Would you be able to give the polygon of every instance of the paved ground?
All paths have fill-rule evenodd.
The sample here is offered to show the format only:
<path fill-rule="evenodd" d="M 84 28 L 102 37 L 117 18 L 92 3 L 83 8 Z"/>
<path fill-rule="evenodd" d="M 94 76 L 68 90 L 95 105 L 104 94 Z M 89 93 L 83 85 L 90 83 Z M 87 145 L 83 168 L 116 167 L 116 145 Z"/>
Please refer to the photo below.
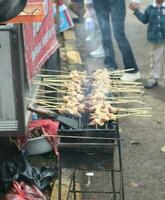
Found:
<path fill-rule="evenodd" d="M 145 94 L 142 96 L 142 100 L 147 104 L 147 106 L 152 108 L 152 118 L 127 118 L 120 120 L 119 124 L 121 129 L 121 135 L 124 140 L 122 143 L 123 162 L 125 171 L 124 174 L 125 190 L 126 200 L 165 200 L 165 153 L 160 152 L 160 148 L 165 145 L 165 83 L 163 80 L 158 87 L 152 90 L 145 90 Z M 149 61 L 149 46 L 146 37 L 146 26 L 137 21 L 132 12 L 128 10 L 126 21 L 126 31 L 133 50 L 143 78 L 147 76 Z M 88 56 L 88 52 L 96 47 L 96 41 L 92 44 L 85 44 L 82 40 L 79 44 L 84 60 L 87 64 L 89 72 L 98 67 L 104 67 L 101 59 L 93 59 Z M 107 184 L 106 174 L 103 174 L 102 176 L 96 179 L 99 185 L 104 185 L 105 188 Z M 110 197 L 105 197 L 96 195 L 92 197 L 87 197 L 84 199 L 97 200 L 110 199 Z M 119 65 L 122 66 L 122 62 L 121 57 L 116 45 L 115 44 L 115 49 Z M 79 30 L 79 34 L 81 38 L 85 36 L 82 27 Z M 143 0 L 142 9 L 146 6 L 148 0 Z M 136 145 L 132 145 L 130 141 L 136 141 L 140 143 Z"/>

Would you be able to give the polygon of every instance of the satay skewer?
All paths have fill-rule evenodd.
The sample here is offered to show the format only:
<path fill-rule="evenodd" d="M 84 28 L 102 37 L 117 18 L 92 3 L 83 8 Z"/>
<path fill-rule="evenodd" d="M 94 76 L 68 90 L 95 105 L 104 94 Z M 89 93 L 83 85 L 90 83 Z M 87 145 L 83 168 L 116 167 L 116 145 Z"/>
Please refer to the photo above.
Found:
<path fill-rule="evenodd" d="M 26 99 L 31 101 L 32 102 L 42 105 L 47 106 L 48 106 L 50 105 L 44 102 L 39 101 L 41 102 L 37 101 L 39 100 L 29 99 L 31 98 L 26 98 Z"/>
<path fill-rule="evenodd" d="M 128 72 L 133 71 L 133 68 L 129 69 L 123 69 L 119 70 L 121 69 L 114 71 L 109 71 L 108 70 L 109 74 L 114 74 L 120 72 Z"/>
<path fill-rule="evenodd" d="M 114 83 L 118 84 L 127 85 L 127 84 L 130 85 L 136 85 L 134 86 L 139 85 L 143 85 L 139 82 L 137 82 L 125 81 L 119 80 L 111 79 L 111 82 Z"/>
<path fill-rule="evenodd" d="M 50 99 L 58 101 L 62 101 L 63 98 L 61 97 L 50 96 L 42 95 L 38 95 L 37 93 L 36 98 L 39 99 L 37 98 L 41 99 L 39 98 L 43 99 L 41 98 L 46 99 Z"/>
<path fill-rule="evenodd" d="M 119 89 L 115 88 L 117 89 L 111 89 L 110 87 L 109 93 L 137 93 L 144 94 L 144 92 L 140 90 L 134 89 L 128 89 L 130 90 L 123 89 Z"/>
<path fill-rule="evenodd" d="M 40 69 L 40 71 L 50 72 L 54 72 L 54 73 L 58 72 L 61 73 L 65 73 L 69 74 L 70 72 L 62 70 L 56 70 L 44 69 Z"/>
<path fill-rule="evenodd" d="M 39 103 L 43 103 L 43 102 L 47 104 L 48 105 L 52 104 L 55 105 L 60 105 L 64 103 L 62 102 L 53 102 L 49 100 L 50 101 L 43 99 L 36 99 L 26 98 L 26 99 L 31 101 L 34 102 Z"/>
<path fill-rule="evenodd" d="M 36 85 L 43 86 L 45 86 L 53 90 L 55 91 L 53 92 L 57 91 L 55 92 L 62 93 L 68 93 L 67 90 L 62 90 L 53 86 L 43 83 L 36 83 Z M 35 84 L 35 83 L 34 82 L 34 84 Z"/>
<path fill-rule="evenodd" d="M 36 92 L 39 94 L 50 94 L 56 92 L 53 90 L 44 90 L 40 89 Z"/>
<path fill-rule="evenodd" d="M 64 79 L 58 78 L 60 79 L 56 78 L 48 77 L 50 78 L 44 77 L 40 80 L 47 82 L 70 82 L 70 80 L 68 79 Z"/>
<path fill-rule="evenodd" d="M 43 100 L 37 100 L 38 103 L 44 103 L 48 105 L 63 105 L 63 102 L 54 102 Z"/>
<path fill-rule="evenodd" d="M 35 76 L 40 77 L 62 77 L 71 78 L 69 74 L 38 74 Z"/>
<path fill-rule="evenodd" d="M 150 117 L 153 115 L 149 114 L 143 114 L 145 115 L 141 114 L 136 114 L 132 113 L 134 114 L 130 113 L 128 114 L 119 114 L 115 115 L 117 119 L 118 119 L 131 116 L 140 117 Z"/>
<path fill-rule="evenodd" d="M 144 87 L 140 85 L 130 85 L 116 84 L 112 83 L 108 86 L 114 88 L 132 88 L 139 89 L 143 89 Z"/>
<path fill-rule="evenodd" d="M 50 86 L 60 87 L 64 87 L 66 85 L 59 83 L 53 82 L 39 81 L 33 81 L 33 83 L 37 85 L 42 85 L 40 84 Z"/>
<path fill-rule="evenodd" d="M 125 100 L 134 99 L 139 97 L 140 99 L 139 95 L 135 95 L 137 96 L 132 96 L 128 97 L 130 96 L 126 96 L 120 97 L 122 96 L 118 96 L 114 97 L 116 96 L 112 97 L 107 96 L 107 98 L 105 99 L 110 100 L 123 100 L 124 99 Z"/>
<path fill-rule="evenodd" d="M 108 102 L 111 104 L 121 104 L 130 103 L 134 103 L 145 104 L 147 104 L 141 101 L 132 99 L 133 100 L 123 100 L 109 101 L 105 101 Z"/>
<path fill-rule="evenodd" d="M 152 108 L 148 107 L 141 107 L 131 108 L 127 108 L 117 107 L 117 112 L 139 112 L 144 113 L 149 112 L 153 109 Z"/>

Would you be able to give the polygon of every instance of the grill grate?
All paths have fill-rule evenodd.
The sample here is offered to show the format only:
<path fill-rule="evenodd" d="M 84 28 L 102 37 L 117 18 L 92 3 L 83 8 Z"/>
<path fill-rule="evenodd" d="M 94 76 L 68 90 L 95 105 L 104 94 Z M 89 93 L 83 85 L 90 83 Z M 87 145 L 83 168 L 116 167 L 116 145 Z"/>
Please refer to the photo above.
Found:
<path fill-rule="evenodd" d="M 77 117 L 78 127 L 80 127 L 76 130 L 71 128 L 67 126 L 61 125 L 59 132 L 60 137 L 60 141 L 58 144 L 58 150 L 60 154 L 60 163 L 63 169 L 64 168 L 87 169 L 101 170 L 113 167 L 113 163 L 114 151 L 116 146 L 119 139 L 118 134 L 118 127 L 117 122 L 111 121 L 107 122 L 104 126 L 97 126 L 99 125 L 92 126 L 88 126 L 89 118 L 87 114 L 83 116 L 78 118 Z"/>
<path fill-rule="evenodd" d="M 73 176 L 71 176 L 70 183 L 68 190 L 68 195 L 67 200 L 69 200 L 70 193 L 73 193 L 74 197 L 74 200 L 76 200 L 76 193 L 93 193 L 112 194 L 114 200 L 117 200 L 117 196 L 121 200 L 125 200 L 124 193 L 124 187 L 122 167 L 121 153 L 119 129 L 118 126 L 118 122 L 111 121 L 107 122 L 104 126 L 88 126 L 88 118 L 85 116 L 78 119 L 77 121 L 79 125 L 77 130 L 65 126 L 61 126 L 59 133 L 60 137 L 60 141 L 58 145 L 58 149 L 60 154 L 59 159 L 59 200 L 61 200 L 62 170 L 65 168 L 73 170 Z M 112 188 L 108 191 L 84 190 L 76 190 L 76 172 L 82 171 L 84 170 L 91 171 L 109 171 L 111 175 Z M 115 170 L 114 165 L 114 155 L 115 147 L 118 151 L 119 170 Z M 120 181 L 120 186 L 116 188 L 115 177 L 115 173 L 120 173 L 119 177 Z"/>

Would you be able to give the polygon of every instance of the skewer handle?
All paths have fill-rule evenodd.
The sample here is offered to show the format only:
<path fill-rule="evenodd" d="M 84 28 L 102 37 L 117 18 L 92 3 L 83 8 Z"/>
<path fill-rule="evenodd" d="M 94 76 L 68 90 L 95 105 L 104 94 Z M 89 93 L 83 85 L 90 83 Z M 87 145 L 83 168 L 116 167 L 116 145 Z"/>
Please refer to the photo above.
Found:
<path fill-rule="evenodd" d="M 38 114 L 51 116 L 54 115 L 54 116 L 57 114 L 52 111 L 48 109 L 38 106 L 35 104 L 29 103 L 26 108 L 27 108 L 27 110 L 34 112 Z"/>

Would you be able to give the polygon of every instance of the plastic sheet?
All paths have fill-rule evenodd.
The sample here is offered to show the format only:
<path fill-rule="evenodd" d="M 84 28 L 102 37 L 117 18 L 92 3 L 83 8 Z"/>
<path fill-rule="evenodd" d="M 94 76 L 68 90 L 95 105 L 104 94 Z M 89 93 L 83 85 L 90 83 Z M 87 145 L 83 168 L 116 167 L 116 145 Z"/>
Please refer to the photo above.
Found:
<path fill-rule="evenodd" d="M 5 154 L 4 152 L 0 152 L 0 164 L 1 162 L 0 169 L 0 192 L 3 193 L 7 191 L 11 185 L 13 181 L 23 181 L 26 183 L 33 184 L 35 185 L 41 190 L 47 187 L 53 178 L 56 177 L 57 173 L 57 168 L 53 167 L 47 167 L 35 168 L 31 166 L 24 153 L 18 149 L 15 145 L 10 145 L 6 150 Z"/>

